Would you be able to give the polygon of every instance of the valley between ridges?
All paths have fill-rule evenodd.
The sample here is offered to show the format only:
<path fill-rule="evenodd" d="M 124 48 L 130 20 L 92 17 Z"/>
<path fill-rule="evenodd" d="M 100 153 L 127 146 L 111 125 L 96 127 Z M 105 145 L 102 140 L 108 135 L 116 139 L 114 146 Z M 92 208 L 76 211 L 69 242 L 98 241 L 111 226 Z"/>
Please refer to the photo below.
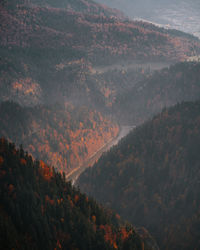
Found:
<path fill-rule="evenodd" d="M 72 182 L 72 185 L 75 185 L 76 181 L 82 172 L 89 167 L 92 167 L 96 161 L 100 158 L 103 153 L 107 151 L 112 147 L 115 145 L 132 130 L 132 129 L 136 127 L 133 125 L 131 126 L 122 126 L 119 128 L 119 132 L 117 136 L 113 138 L 112 138 L 106 143 L 102 146 L 85 161 L 76 168 L 72 170 L 69 174 L 66 175 L 66 180 Z"/>

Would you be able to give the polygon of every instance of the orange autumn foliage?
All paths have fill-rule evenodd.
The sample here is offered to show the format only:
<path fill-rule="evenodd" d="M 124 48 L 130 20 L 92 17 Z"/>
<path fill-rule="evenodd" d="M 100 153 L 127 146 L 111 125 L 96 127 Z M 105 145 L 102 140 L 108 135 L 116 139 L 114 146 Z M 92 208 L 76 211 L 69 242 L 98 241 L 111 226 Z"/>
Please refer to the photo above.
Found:
<path fill-rule="evenodd" d="M 3 164 L 4 160 L 4 159 L 1 155 L 0 157 L 0 166 Z"/>
<path fill-rule="evenodd" d="M 26 165 L 27 161 L 23 158 L 22 159 L 21 157 L 20 162 L 22 165 Z"/>
<path fill-rule="evenodd" d="M 43 176 L 46 180 L 50 180 L 52 178 L 53 174 L 52 169 L 48 166 L 41 160 L 40 161 L 40 167 L 41 167 L 40 171 Z"/>
<path fill-rule="evenodd" d="M 119 221 L 121 218 L 119 214 L 116 214 L 116 217 Z"/>
<path fill-rule="evenodd" d="M 92 217 L 92 222 L 95 223 L 96 223 L 96 216 L 94 214 Z"/>
<path fill-rule="evenodd" d="M 60 205 L 63 201 L 63 198 L 59 199 L 57 199 L 57 203 Z"/>
<path fill-rule="evenodd" d="M 58 239 L 57 244 L 57 248 L 55 249 L 62 249 L 62 247 L 60 241 Z"/>
<path fill-rule="evenodd" d="M 47 204 L 48 203 L 52 205 L 54 205 L 54 200 L 50 199 L 50 198 L 47 194 L 45 197 L 45 203 Z"/>
<path fill-rule="evenodd" d="M 116 233 L 115 235 L 112 231 L 112 229 L 110 225 L 100 225 L 100 229 L 103 229 L 105 234 L 104 233 L 104 237 L 105 241 L 109 242 L 110 246 L 111 245 L 116 249 L 118 248 L 116 242 Z"/>
<path fill-rule="evenodd" d="M 67 105 L 65 109 L 58 110 L 54 108 L 44 107 L 27 109 L 10 104 L 9 110 L 12 110 L 8 117 L 12 117 L 16 112 L 25 113 L 24 120 L 30 118 L 28 126 L 30 129 L 17 137 L 13 136 L 12 140 L 16 142 L 21 141 L 26 149 L 30 152 L 33 158 L 37 158 L 38 156 L 50 166 L 54 166 L 58 171 L 62 171 L 67 174 L 74 168 L 80 165 L 106 143 L 111 139 L 117 135 L 119 130 L 117 125 L 101 115 L 99 112 L 91 110 L 87 108 L 77 108 Z M 7 117 L 7 112 L 3 111 L 5 118 L 2 114 L 1 121 L 1 127 L 9 127 L 10 121 Z M 43 171 L 45 178 L 49 179 L 51 175 L 43 163 L 39 162 L 41 166 L 47 170 Z M 25 125 L 23 121 L 18 123 L 16 130 L 22 131 Z M 5 131 L 4 136 L 9 138 L 9 133 Z M 0 151 L 4 150 L 3 142 Z M 26 163 L 22 160 L 21 165 Z"/>
<path fill-rule="evenodd" d="M 131 233 L 132 235 L 132 231 L 126 232 L 128 231 L 124 228 L 121 228 L 120 235 L 121 233 L 121 238 L 123 241 L 127 239 L 128 238 Z"/>
<path fill-rule="evenodd" d="M 74 198 L 74 202 L 77 203 L 79 199 L 79 195 L 76 194 Z"/>
<path fill-rule="evenodd" d="M 70 203 L 70 206 L 73 207 L 74 207 L 74 204 L 72 200 L 70 195 L 67 195 L 67 198 Z"/>
<path fill-rule="evenodd" d="M 13 184 L 9 184 L 8 189 L 9 196 L 13 191 L 14 189 L 14 185 Z"/>

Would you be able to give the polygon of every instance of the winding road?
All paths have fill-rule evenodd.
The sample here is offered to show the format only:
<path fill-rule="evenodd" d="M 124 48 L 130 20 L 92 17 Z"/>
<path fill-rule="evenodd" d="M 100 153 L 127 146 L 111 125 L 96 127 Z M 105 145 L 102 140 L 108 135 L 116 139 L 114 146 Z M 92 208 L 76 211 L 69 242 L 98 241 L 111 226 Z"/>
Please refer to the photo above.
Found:
<path fill-rule="evenodd" d="M 93 166 L 94 163 L 100 158 L 103 153 L 107 151 L 112 147 L 115 145 L 132 130 L 136 126 L 121 126 L 120 130 L 118 134 L 115 138 L 110 139 L 107 143 L 102 146 L 92 155 L 89 158 L 76 168 L 71 171 L 67 176 L 66 174 L 66 180 L 69 181 L 71 180 L 72 181 L 72 185 L 74 185 L 76 181 L 82 172 L 89 167 Z"/>

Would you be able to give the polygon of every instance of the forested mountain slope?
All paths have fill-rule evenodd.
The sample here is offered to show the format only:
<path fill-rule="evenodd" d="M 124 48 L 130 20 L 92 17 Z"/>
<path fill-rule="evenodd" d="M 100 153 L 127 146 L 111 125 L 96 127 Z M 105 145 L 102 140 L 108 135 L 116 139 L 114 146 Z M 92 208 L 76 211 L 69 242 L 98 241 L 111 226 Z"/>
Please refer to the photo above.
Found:
<path fill-rule="evenodd" d="M 176 61 L 183 60 L 189 56 L 195 55 L 200 53 L 200 42 L 193 37 L 177 32 L 173 32 L 162 29 L 150 24 L 122 19 L 110 14 L 110 10 L 105 7 L 101 7 L 93 2 L 80 0 L 74 1 L 34 1 L 17 1 L 11 1 L 12 7 L 9 1 L 3 1 L 0 5 L 1 18 L 0 41 L 0 52 L 1 56 L 0 65 L 0 73 L 1 71 L 0 83 L 1 91 L 0 96 L 1 100 L 14 100 L 20 102 L 16 97 L 16 92 L 24 97 L 25 95 L 31 98 L 31 102 L 26 101 L 24 105 L 33 105 L 44 102 L 52 102 L 52 100 L 59 100 L 63 102 L 67 99 L 71 101 L 75 97 L 82 99 L 99 99 L 98 95 L 93 98 L 95 85 L 95 81 L 89 79 L 92 84 L 88 85 L 86 80 L 90 75 L 90 69 L 97 65 L 106 65 L 128 60 L 153 61 Z M 79 12 L 84 9 L 88 9 L 88 11 Z M 95 9 L 95 13 L 90 9 Z"/>
<path fill-rule="evenodd" d="M 101 202 L 112 208 L 124 218 L 139 226 L 145 226 L 152 234 L 158 242 L 161 249 L 200 249 L 200 243 L 199 239 L 200 231 L 200 185 L 199 181 L 200 177 L 200 156 L 199 152 L 200 144 L 200 101 L 196 102 L 185 102 L 168 109 L 164 109 L 161 114 L 157 115 L 151 120 L 138 127 L 133 131 L 115 147 L 107 153 L 101 157 L 94 167 L 87 170 L 80 176 L 78 183 L 83 191 L 92 196 Z"/>
<path fill-rule="evenodd" d="M 89 249 L 126 249 L 157 250 L 158 248 L 155 242 L 149 234 L 143 228 L 141 237 L 131 225 L 126 224 L 119 220 L 117 215 L 110 211 L 106 210 L 97 204 L 94 200 L 90 199 L 65 181 L 65 176 L 57 173 L 43 162 L 33 161 L 30 155 L 24 152 L 23 148 L 16 149 L 14 143 L 8 143 L 3 137 L 0 141 L 0 240 L 1 249 Z"/>
<path fill-rule="evenodd" d="M 133 63 L 137 64 L 145 61 L 162 62 L 169 62 L 184 59 L 191 55 L 199 54 L 200 44 L 198 40 L 182 33 L 171 32 L 143 22 L 135 22 L 125 19 L 117 12 L 89 1 L 82 0 L 72 1 L 68 0 L 52 1 L 48 0 L 38 1 L 12 0 L 14 1 L 1 1 L 0 6 L 1 17 L 0 26 L 0 101 L 13 101 L 21 105 L 21 107 L 9 104 L 2 104 L 1 109 L 1 135 L 13 140 L 18 144 L 22 143 L 33 156 L 40 158 L 55 166 L 58 170 L 67 171 L 78 166 L 82 161 L 92 154 L 107 141 L 117 134 L 118 130 L 116 126 L 94 110 L 98 110 L 110 115 L 121 110 L 125 110 L 118 100 L 138 83 L 144 79 L 146 75 L 142 68 L 117 71 L 109 70 L 109 66 Z M 56 105 L 53 109 L 46 106 L 57 103 L 73 107 L 71 111 L 66 111 Z M 88 106 L 90 111 L 83 111 L 86 119 L 80 118 L 83 106 Z M 108 66 L 108 70 L 102 73 L 96 72 L 95 69 Z M 8 110 L 4 107 L 8 105 Z"/>
<path fill-rule="evenodd" d="M 113 8 L 116 8 L 122 11 L 131 18 L 135 19 L 140 18 L 155 23 L 160 26 L 168 27 L 168 28 L 181 30 L 199 37 L 200 39 L 200 34 L 199 23 L 200 19 L 199 15 L 200 9 L 200 4 L 199 0 L 167 0 L 163 1 L 157 0 L 143 0 L 139 1 L 135 0 L 96 0 L 96 2 L 102 3 L 107 5 Z"/>
<path fill-rule="evenodd" d="M 118 126 L 103 116 L 98 112 L 85 107 L 79 108 L 70 105 L 63 107 L 60 105 L 49 106 L 23 107 L 15 103 L 5 102 L 0 104 L 0 135 L 5 137 L 12 141 L 15 141 L 17 145 L 23 144 L 26 150 L 30 152 L 34 158 L 40 159 L 55 167 L 59 171 L 67 173 L 74 168 L 77 167 L 85 160 L 112 138 L 114 138 L 118 133 Z"/>
<path fill-rule="evenodd" d="M 6 1 L 2 0 L 2 5 L 7 6 L 11 9 L 15 8 L 16 4 L 23 4 L 27 6 L 29 5 L 42 7 L 67 9 L 76 12 L 80 12 L 86 14 L 97 14 L 101 13 L 107 16 L 112 16 L 123 17 L 123 14 L 119 11 L 115 9 L 111 9 L 108 7 L 96 3 L 92 0 L 60 0 L 56 1 L 52 0 L 10 0 L 10 1 L 6 3 Z"/>
<path fill-rule="evenodd" d="M 140 81 L 125 93 L 122 95 L 119 94 L 115 101 L 115 104 L 113 105 L 114 113 L 118 113 L 119 119 L 123 122 L 134 124 L 140 123 L 151 117 L 161 111 L 164 107 L 168 107 L 174 105 L 179 102 L 186 101 L 194 101 L 200 99 L 200 63 L 196 62 L 186 62 L 173 65 L 168 68 L 164 68 L 163 70 L 157 71 L 143 80 Z"/>

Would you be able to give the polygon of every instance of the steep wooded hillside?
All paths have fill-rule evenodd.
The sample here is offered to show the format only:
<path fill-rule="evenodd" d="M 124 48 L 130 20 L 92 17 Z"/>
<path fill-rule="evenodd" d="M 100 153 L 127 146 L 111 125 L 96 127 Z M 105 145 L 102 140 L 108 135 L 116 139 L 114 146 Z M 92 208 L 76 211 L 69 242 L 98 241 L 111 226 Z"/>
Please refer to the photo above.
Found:
<path fill-rule="evenodd" d="M 125 19 L 119 18 L 115 15 L 110 15 L 106 7 L 100 7 L 92 2 L 79 0 L 75 1 L 58 1 L 16 1 L 12 1 L 12 6 L 9 5 L 10 1 L 3 1 L 0 5 L 1 18 L 0 27 L 0 52 L 1 56 L 0 65 L 0 73 L 1 71 L 0 83 L 1 91 L 0 96 L 1 100 L 13 100 L 25 105 L 34 105 L 43 102 L 62 101 L 75 99 L 74 96 L 81 100 L 89 98 L 95 100 L 99 100 L 98 95 L 94 97 L 95 81 L 91 81 L 92 84 L 88 85 L 86 80 L 90 74 L 90 68 L 99 65 L 106 65 L 128 60 L 153 61 L 177 61 L 200 53 L 200 42 L 194 38 L 183 34 L 180 32 L 171 32 L 143 22 L 135 22 Z M 79 9 L 87 9 L 89 10 L 85 12 L 80 12 Z M 62 6 L 70 5 L 72 7 L 66 8 Z M 96 9 L 95 13 L 90 9 Z M 56 2 L 56 6 L 52 5 Z"/>
<path fill-rule="evenodd" d="M 74 168 L 79 166 L 80 164 L 94 153 L 107 142 L 118 134 L 118 126 L 101 115 L 100 113 L 84 107 L 78 108 L 71 105 L 64 107 L 57 105 L 49 107 L 45 106 L 27 107 L 21 107 L 15 103 L 5 102 L 0 104 L 0 135 L 5 137 L 12 141 L 15 141 L 17 145 L 23 144 L 26 150 L 30 152 L 34 158 L 40 159 L 55 167 L 59 171 L 67 173 Z"/>
<path fill-rule="evenodd" d="M 57 173 L 43 162 L 33 161 L 31 156 L 24 152 L 23 148 L 16 149 L 14 143 L 9 143 L 4 139 L 0 139 L 0 237 L 0 243 L 1 249 L 89 249 L 123 249 L 130 250 L 134 249 L 157 250 L 157 245 L 150 235 L 143 229 L 140 236 L 133 227 L 120 221 L 117 215 L 110 211 L 106 210 L 97 204 L 94 200 L 90 199 L 65 181 L 65 176 Z"/>
<path fill-rule="evenodd" d="M 78 183 L 82 190 L 113 209 L 122 216 L 138 226 L 145 226 L 152 234 L 158 242 L 161 249 L 200 249 L 200 243 L 199 239 L 200 231 L 200 185 L 199 181 L 200 177 L 200 156 L 199 152 L 200 144 L 200 102 L 186 102 L 164 110 L 163 112 L 133 131 L 113 149 L 100 158 L 93 168 L 88 169 L 81 175 Z"/>
<path fill-rule="evenodd" d="M 139 82 L 126 92 L 121 95 L 119 94 L 113 106 L 114 112 L 118 114 L 119 119 L 123 122 L 134 124 L 141 123 L 161 111 L 164 107 L 168 107 L 174 105 L 179 102 L 186 101 L 192 101 L 200 99 L 200 63 L 196 62 L 185 62 L 173 65 L 160 71 L 158 71 L 149 76 L 145 79 Z"/>

